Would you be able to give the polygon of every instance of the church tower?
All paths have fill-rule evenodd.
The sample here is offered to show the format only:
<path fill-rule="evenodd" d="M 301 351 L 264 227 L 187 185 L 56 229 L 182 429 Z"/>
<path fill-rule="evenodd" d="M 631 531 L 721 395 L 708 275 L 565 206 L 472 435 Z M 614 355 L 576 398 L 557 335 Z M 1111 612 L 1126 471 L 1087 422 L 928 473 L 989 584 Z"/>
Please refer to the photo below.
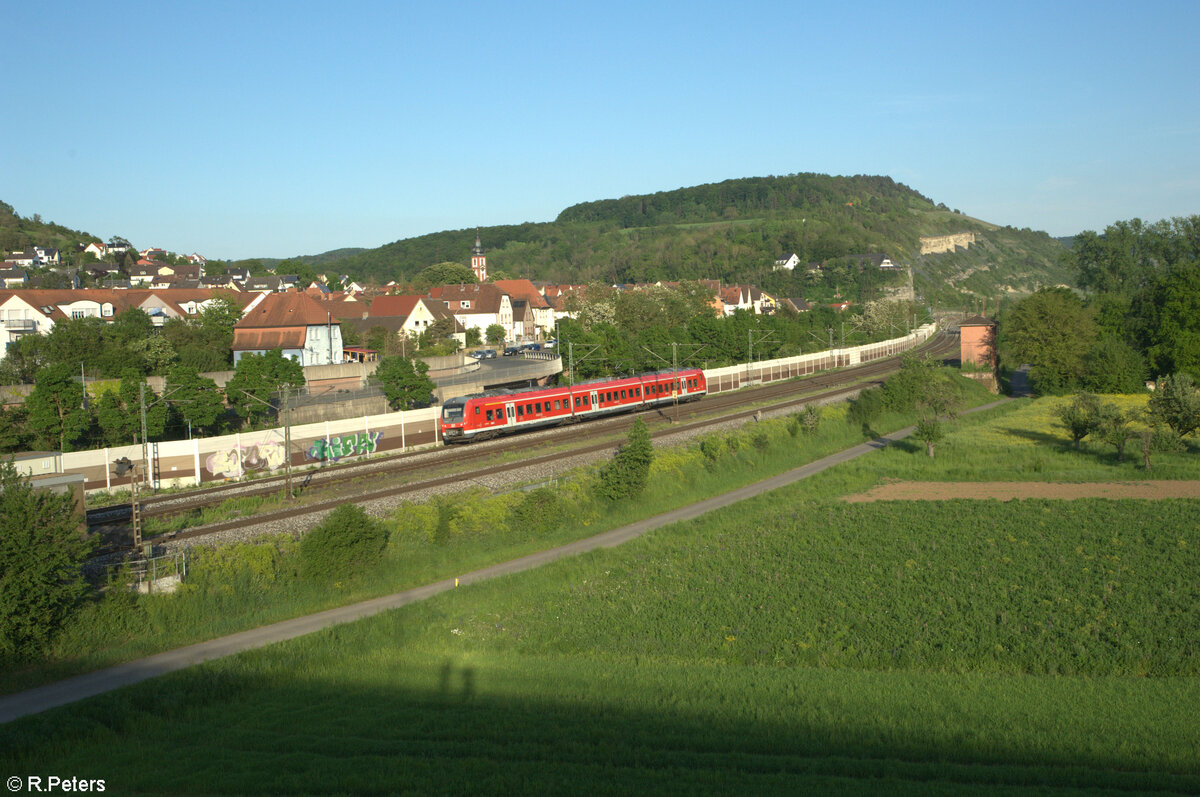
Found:
<path fill-rule="evenodd" d="M 480 283 L 486 282 L 487 278 L 487 270 L 486 257 L 484 253 L 478 231 L 477 232 L 476 241 L 472 250 L 471 263 L 471 267 Z"/>

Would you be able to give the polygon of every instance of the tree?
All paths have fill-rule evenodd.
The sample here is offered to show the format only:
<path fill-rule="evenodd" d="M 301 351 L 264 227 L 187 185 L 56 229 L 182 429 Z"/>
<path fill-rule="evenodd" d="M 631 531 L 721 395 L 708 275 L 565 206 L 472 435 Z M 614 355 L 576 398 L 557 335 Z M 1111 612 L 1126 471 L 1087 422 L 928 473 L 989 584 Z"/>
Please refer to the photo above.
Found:
<path fill-rule="evenodd" d="M 0 452 L 7 453 L 19 452 L 28 450 L 31 439 L 28 429 L 27 407 L 22 405 L 11 409 L 0 406 Z"/>
<path fill-rule="evenodd" d="M 482 336 L 480 330 L 476 327 L 471 327 L 466 330 L 466 345 L 469 347 L 476 347 L 482 344 Z"/>
<path fill-rule="evenodd" d="M 489 325 L 486 329 L 486 338 L 489 344 L 496 345 L 502 344 L 506 338 L 506 331 L 503 325 L 497 323 Z"/>
<path fill-rule="evenodd" d="M 195 369 L 182 366 L 177 366 L 170 371 L 163 394 L 169 400 L 179 416 L 190 422 L 191 426 L 203 433 L 212 433 L 217 431 L 225 411 L 225 399 L 214 380 L 199 375 Z"/>
<path fill-rule="evenodd" d="M 944 430 L 941 422 L 935 415 L 925 415 L 918 419 L 914 432 L 914 436 L 925 444 L 928 456 L 932 459 L 935 455 L 935 447 L 944 437 Z"/>
<path fill-rule="evenodd" d="M 300 386 L 305 384 L 303 368 L 294 360 L 284 357 L 278 348 L 262 355 L 246 354 L 239 360 L 234 375 L 226 385 L 226 394 L 235 411 L 251 425 L 259 424 L 271 411 L 270 398 L 285 385 Z"/>
<path fill-rule="evenodd" d="M 1186 372 L 1200 381 L 1200 262 L 1194 262 L 1177 267 L 1162 275 L 1132 301 L 1130 312 L 1138 341 L 1145 351 L 1155 374 Z"/>
<path fill-rule="evenodd" d="M 1078 384 L 1084 372 L 1084 360 L 1096 337 L 1095 326 L 1090 312 L 1079 298 L 1065 288 L 1043 288 L 1022 300 L 1000 320 L 1001 347 L 1008 349 L 1015 364 L 1027 363 L 1031 365 L 1034 388 L 1039 392 L 1055 394 L 1065 392 Z"/>
<path fill-rule="evenodd" d="M 1085 375 L 1082 383 L 1091 392 L 1111 394 L 1131 394 L 1144 392 L 1147 369 L 1145 360 L 1138 351 L 1128 344 L 1109 336 L 1098 341 L 1085 358 Z"/>
<path fill-rule="evenodd" d="M 1177 434 L 1169 427 L 1151 419 L 1151 425 L 1141 431 L 1139 435 L 1144 466 L 1147 471 L 1151 470 L 1151 461 L 1153 453 L 1180 451 L 1183 447 L 1183 443 Z"/>
<path fill-rule="evenodd" d="M 1180 439 L 1200 428 L 1200 392 L 1191 376 L 1185 373 L 1178 373 L 1173 376 L 1160 379 L 1148 403 L 1147 409 L 1152 419 L 1158 423 L 1168 426 Z"/>
<path fill-rule="evenodd" d="M 222 297 L 212 301 L 195 319 L 170 319 L 162 328 L 163 337 L 170 342 L 176 354 L 178 364 L 204 373 L 229 369 L 232 356 L 233 327 L 241 319 L 241 310 L 232 300 Z"/>
<path fill-rule="evenodd" d="M 169 415 L 168 409 L 148 387 L 143 394 L 144 379 L 135 370 L 131 369 L 123 375 L 118 390 L 105 392 L 97 403 L 96 413 L 97 421 L 107 445 L 122 445 L 141 441 L 141 414 L 143 395 L 146 405 L 147 431 L 149 438 L 162 438 Z"/>
<path fill-rule="evenodd" d="M 395 356 L 381 359 L 374 375 L 379 380 L 390 405 L 393 410 L 408 410 L 419 404 L 423 405 L 428 404 L 437 384 L 427 377 L 428 365 L 420 360 L 413 361 L 403 357 Z"/>
<path fill-rule="evenodd" d="M 599 493 L 610 500 L 618 500 L 635 497 L 645 489 L 654 452 L 648 430 L 641 418 L 636 418 L 625 444 L 619 448 L 614 458 L 602 467 L 599 476 Z"/>
<path fill-rule="evenodd" d="M 1075 450 L 1079 450 L 1082 439 L 1096 431 L 1100 425 L 1100 400 L 1092 393 L 1080 393 L 1068 404 L 1060 405 L 1055 411 L 1061 426 L 1067 431 L 1073 442 Z"/>
<path fill-rule="evenodd" d="M 1103 442 L 1116 448 L 1118 462 L 1123 461 L 1125 448 L 1128 443 L 1137 434 L 1132 425 L 1141 415 L 1140 410 L 1132 410 L 1123 413 L 1115 404 L 1105 403 L 1100 406 L 1097 428 L 1097 434 Z"/>
<path fill-rule="evenodd" d="M 941 416 L 955 417 L 959 398 L 948 376 L 936 369 L 928 368 L 925 375 L 926 379 L 919 387 L 919 395 L 916 406 L 920 415 L 913 435 L 926 444 L 927 453 L 930 458 L 935 457 L 935 447 L 945 436 Z"/>
<path fill-rule="evenodd" d="M 93 542 L 82 532 L 71 495 L 33 489 L 9 461 L 0 464 L 0 656 L 26 661 L 45 651 L 85 594 L 87 587 L 82 575 L 82 564 L 91 550 Z"/>
<path fill-rule="evenodd" d="M 472 269 L 460 263 L 446 261 L 431 265 L 420 271 L 414 280 L 414 284 L 420 287 L 427 287 L 441 285 L 478 283 L 478 279 Z"/>
<path fill-rule="evenodd" d="M 29 415 L 29 428 L 37 436 L 39 445 L 65 452 L 71 451 L 86 438 L 91 425 L 91 416 L 84 402 L 84 388 L 75 378 L 75 369 L 67 363 L 60 363 L 41 369 L 35 379 L 35 387 L 25 402 Z"/>

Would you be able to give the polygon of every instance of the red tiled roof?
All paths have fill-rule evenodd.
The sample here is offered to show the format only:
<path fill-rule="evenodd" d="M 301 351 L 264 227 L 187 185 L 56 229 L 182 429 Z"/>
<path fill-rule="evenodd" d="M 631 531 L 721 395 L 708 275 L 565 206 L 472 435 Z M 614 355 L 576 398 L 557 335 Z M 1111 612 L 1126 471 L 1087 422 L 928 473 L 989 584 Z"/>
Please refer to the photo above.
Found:
<path fill-rule="evenodd" d="M 496 280 L 492 283 L 498 287 L 512 298 L 526 300 L 530 308 L 539 309 L 549 308 L 544 296 L 537 289 L 529 279 L 515 279 L 513 280 Z"/>
<path fill-rule="evenodd" d="M 376 297 L 371 303 L 369 313 L 370 317 L 400 317 L 407 318 L 412 312 L 415 307 L 424 297 L 412 295 L 385 295 Z"/>
<path fill-rule="evenodd" d="M 243 329 L 235 327 L 233 343 L 231 349 L 237 351 L 247 351 L 281 349 L 303 349 L 306 338 L 306 327 L 285 327 L 268 329 L 264 328 Z"/>
<path fill-rule="evenodd" d="M 319 302 L 303 293 L 291 292 L 265 295 L 261 302 L 239 321 L 234 329 L 252 329 L 294 327 L 324 324 L 330 321 L 331 311 L 327 304 Z"/>
<path fill-rule="evenodd" d="M 494 314 L 499 312 L 505 293 L 493 283 L 473 283 L 436 286 L 430 290 L 430 296 L 447 304 L 451 311 L 467 314 Z M 470 302 L 470 308 L 462 308 L 461 304 L 464 300 Z"/>

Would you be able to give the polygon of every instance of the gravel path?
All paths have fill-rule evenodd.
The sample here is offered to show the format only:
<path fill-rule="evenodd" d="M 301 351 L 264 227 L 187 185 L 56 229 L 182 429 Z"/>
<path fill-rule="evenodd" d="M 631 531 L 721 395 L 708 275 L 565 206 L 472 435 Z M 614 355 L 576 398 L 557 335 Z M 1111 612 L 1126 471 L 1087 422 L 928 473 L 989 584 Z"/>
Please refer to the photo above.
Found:
<path fill-rule="evenodd" d="M 1164 481 L 1074 483 L 1034 482 L 897 482 L 880 485 L 864 493 L 845 497 L 845 502 L 856 503 L 891 500 L 922 500 L 939 501 L 953 499 L 990 499 L 1004 501 L 1018 499 L 1063 499 L 1068 500 L 1084 498 L 1131 499 L 1200 498 L 1200 481 Z"/>

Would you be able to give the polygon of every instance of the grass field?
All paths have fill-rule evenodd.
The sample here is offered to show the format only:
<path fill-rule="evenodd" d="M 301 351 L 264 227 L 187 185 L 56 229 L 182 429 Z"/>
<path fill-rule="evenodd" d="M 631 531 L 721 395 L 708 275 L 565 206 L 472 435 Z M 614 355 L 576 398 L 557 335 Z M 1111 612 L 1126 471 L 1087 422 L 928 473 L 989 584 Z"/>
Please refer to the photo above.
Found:
<path fill-rule="evenodd" d="M 525 574 L 463 589 L 425 604 L 199 668 L 0 729 L 8 772 L 52 771 L 105 779 L 116 790 L 189 793 L 579 792 L 898 791 L 902 793 L 1108 789 L 1188 793 L 1200 789 L 1200 722 L 1194 713 L 1200 503 L 1168 501 L 1169 530 L 1149 521 L 1139 502 L 1082 501 L 1070 516 L 1043 502 L 946 504 L 937 515 L 907 503 L 850 506 L 805 498 L 798 486 L 757 500 L 751 514 L 733 508 L 628 544 Z"/>
<path fill-rule="evenodd" d="M 1021 474 L 1033 460 L 1060 478 L 1124 478 L 1125 466 L 1050 439 L 1040 446 L 1005 446 L 996 429 L 1037 429 L 1018 420 L 1039 403 L 1026 402 L 979 419 L 962 419 L 931 462 L 918 445 L 883 451 L 774 493 L 611 549 L 456 591 L 385 615 L 214 663 L 0 728 L 0 757 L 7 773 L 103 777 L 113 793 L 793 793 L 1194 793 L 1200 790 L 1200 681 L 1200 501 L 1049 501 L 844 504 L 839 496 L 885 478 L 995 478 L 987 464 Z M 707 480 L 751 473 L 791 438 L 786 431 L 761 448 L 753 426 L 739 442 L 718 441 L 665 455 L 656 464 L 658 494 L 711 488 Z M 479 541 L 479 528 L 501 516 L 483 504 L 461 517 L 434 511 L 397 527 L 392 553 L 420 551 L 422 534 Z M 1163 459 L 1162 469 L 1196 479 L 1195 450 Z"/>

